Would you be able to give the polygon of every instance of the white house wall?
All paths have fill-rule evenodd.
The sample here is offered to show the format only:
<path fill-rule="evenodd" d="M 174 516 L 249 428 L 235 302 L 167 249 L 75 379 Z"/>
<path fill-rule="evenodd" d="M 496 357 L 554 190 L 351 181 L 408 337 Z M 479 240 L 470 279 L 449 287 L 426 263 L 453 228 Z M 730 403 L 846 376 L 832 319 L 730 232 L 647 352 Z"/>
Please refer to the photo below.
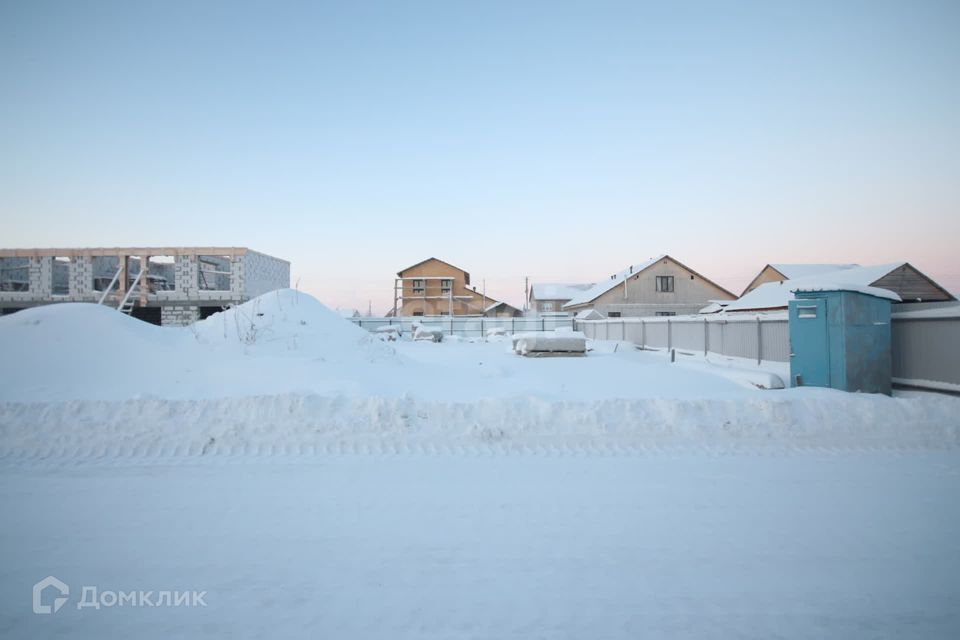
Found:
<path fill-rule="evenodd" d="M 654 316 L 659 312 L 671 312 L 680 315 L 696 313 L 713 299 L 733 299 L 732 295 L 698 275 L 682 267 L 670 259 L 660 261 L 626 280 L 588 304 L 578 305 L 574 310 L 593 308 L 607 316 L 611 312 L 619 312 L 624 317 L 635 317 Z M 674 276 L 674 292 L 657 292 L 656 287 L 656 276 Z"/>

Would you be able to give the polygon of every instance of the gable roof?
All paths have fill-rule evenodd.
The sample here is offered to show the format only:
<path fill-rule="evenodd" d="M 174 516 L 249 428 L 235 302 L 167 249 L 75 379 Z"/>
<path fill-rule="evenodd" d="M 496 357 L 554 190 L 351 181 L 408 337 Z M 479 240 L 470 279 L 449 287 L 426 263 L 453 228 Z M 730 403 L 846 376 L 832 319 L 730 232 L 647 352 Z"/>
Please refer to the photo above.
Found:
<path fill-rule="evenodd" d="M 520 312 L 521 310 L 506 302 L 501 301 L 495 302 L 487 306 L 484 310 L 484 312 L 488 312 L 500 306 L 508 307 L 513 310 Z"/>
<path fill-rule="evenodd" d="M 414 268 L 431 261 L 439 262 L 464 273 L 465 275 L 465 283 L 470 285 L 470 276 L 468 272 L 458 267 L 447 262 L 434 257 L 430 257 L 397 272 L 397 277 L 402 277 L 402 274 Z"/>
<path fill-rule="evenodd" d="M 575 284 L 561 283 L 535 283 L 531 285 L 531 296 L 539 300 L 569 300 L 582 293 L 586 290 L 594 286 L 594 283 Z"/>
<path fill-rule="evenodd" d="M 727 294 L 734 299 L 735 295 L 667 254 L 663 254 L 657 257 L 632 266 L 615 274 L 608 279 L 597 283 L 573 298 L 563 306 L 567 308 L 589 303 L 621 284 L 627 279 L 635 276 L 656 264 L 662 260 L 667 259 Z"/>
<path fill-rule="evenodd" d="M 860 266 L 852 263 L 848 264 L 842 263 L 835 264 L 819 263 L 800 264 L 794 263 L 767 263 L 760 271 L 747 285 L 742 291 L 741 296 L 745 295 L 758 286 L 758 281 L 768 269 L 772 270 L 778 274 L 784 279 L 794 279 L 822 273 L 829 273 L 843 269 Z"/>
<path fill-rule="evenodd" d="M 794 264 L 779 263 L 768 265 L 788 279 L 793 279 L 806 277 L 817 274 L 828 273 L 851 268 L 860 266 L 854 263 L 844 264 L 845 263 L 837 264 L 816 263 L 806 264 Z"/>
<path fill-rule="evenodd" d="M 664 258 L 669 257 L 664 254 L 641 263 L 636 264 L 614 274 L 610 278 L 601 281 L 580 292 L 568 301 L 563 307 L 570 307 L 588 303 L 614 288 L 628 278 L 638 274 Z"/>
<path fill-rule="evenodd" d="M 782 281 L 768 282 L 761 285 L 727 306 L 725 311 L 748 311 L 769 309 L 786 308 L 790 299 L 794 299 L 793 291 L 809 286 L 820 288 L 838 288 L 869 287 L 878 280 L 898 268 L 907 264 L 905 261 L 878 265 L 849 267 L 826 273 L 815 273 L 809 276 Z"/>

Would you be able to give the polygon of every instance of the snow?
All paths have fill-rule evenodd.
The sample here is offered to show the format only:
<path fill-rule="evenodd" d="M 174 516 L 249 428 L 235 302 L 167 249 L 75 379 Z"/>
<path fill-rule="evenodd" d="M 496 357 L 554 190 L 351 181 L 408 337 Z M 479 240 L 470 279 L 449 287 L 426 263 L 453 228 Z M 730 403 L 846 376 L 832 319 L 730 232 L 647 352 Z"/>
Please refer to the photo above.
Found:
<path fill-rule="evenodd" d="M 835 272 L 838 271 L 858 267 L 859 265 L 850 263 L 846 264 L 788 264 L 781 263 L 769 265 L 788 279 L 795 279 Z"/>
<path fill-rule="evenodd" d="M 960 397 L 908 391 L 890 397 L 813 388 L 761 390 L 782 380 L 784 364 L 694 354 L 642 351 L 625 342 L 590 341 L 584 358 L 519 358 L 504 336 L 437 343 L 406 339 L 386 344 L 304 294 L 281 290 L 207 319 L 190 328 L 158 328 L 97 305 L 62 304 L 0 317 L 0 495 L 5 520 L 0 537 L 0 628 L 4 637 L 294 637 L 369 638 L 902 637 L 953 638 L 960 627 Z M 76 609 L 83 585 L 119 591 L 205 590 L 207 606 Z M 31 585 L 50 574 L 70 585 L 70 599 L 58 614 L 31 613 Z"/>
<path fill-rule="evenodd" d="M 558 283 L 535 283 L 531 285 L 533 297 L 538 300 L 569 300 L 580 294 L 584 291 L 594 286 L 594 283 L 580 284 Z"/>
<path fill-rule="evenodd" d="M 423 324 L 417 324 L 414 330 L 414 340 L 422 341 L 439 342 L 443 340 L 445 331 L 443 327 Z"/>
<path fill-rule="evenodd" d="M 954 638 L 960 625 L 960 458 L 954 453 L 811 453 L 786 456 L 651 453 L 642 455 L 334 455 L 311 459 L 275 458 L 269 464 L 235 457 L 137 464 L 0 466 L 0 501 L 5 511 L 0 611 L 5 638 L 232 638 L 632 638 Z M 148 607 L 76 608 L 82 585 L 117 590 L 185 590 L 205 590 L 205 607 Z M 70 585 L 70 599 L 59 613 L 45 616 L 30 613 L 30 586 L 51 573 Z"/>
<path fill-rule="evenodd" d="M 829 289 L 841 288 L 855 290 L 859 287 L 868 287 L 888 273 L 904 265 L 904 261 L 880 265 L 849 267 L 832 272 L 815 274 L 800 278 L 795 278 L 785 281 L 764 283 L 745 295 L 727 305 L 725 311 L 740 311 L 785 308 L 794 297 L 792 292 L 806 286 Z M 892 294 L 885 294 L 881 297 L 888 297 Z"/>
<path fill-rule="evenodd" d="M 667 256 L 661 254 L 660 256 L 632 266 L 611 276 L 610 278 L 600 281 L 584 291 L 579 293 L 563 306 L 565 308 L 588 303 L 622 283 L 627 279 L 641 272 Z"/>
<path fill-rule="evenodd" d="M 537 353 L 557 353 L 561 352 L 576 353 L 586 353 L 586 337 L 582 332 L 570 330 L 568 331 L 537 331 L 514 334 L 512 342 L 514 352 L 521 355 L 525 355 Z"/>
<path fill-rule="evenodd" d="M 815 280 L 804 280 L 804 284 L 792 290 L 791 293 L 804 292 L 804 293 L 817 292 L 846 291 L 851 292 L 855 292 L 893 301 L 900 303 L 901 299 L 899 295 L 886 289 L 852 283 L 837 283 L 827 282 L 821 283 Z"/>
<path fill-rule="evenodd" d="M 594 309 L 584 309 L 576 313 L 575 318 L 577 320 L 595 320 L 604 319 L 604 315 Z"/>

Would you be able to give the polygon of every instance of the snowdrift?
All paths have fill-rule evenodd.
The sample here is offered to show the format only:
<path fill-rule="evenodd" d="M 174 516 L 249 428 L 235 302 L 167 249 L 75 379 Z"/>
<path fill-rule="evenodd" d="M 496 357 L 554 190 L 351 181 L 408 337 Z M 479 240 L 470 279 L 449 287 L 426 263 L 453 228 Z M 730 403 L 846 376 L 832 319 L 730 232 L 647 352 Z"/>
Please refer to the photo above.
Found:
<path fill-rule="evenodd" d="M 893 450 L 939 450 L 960 448 L 960 424 L 955 418 L 960 399 L 948 397 L 898 398 L 817 390 L 799 397 L 757 392 L 752 400 L 714 398 L 701 400 L 653 399 L 613 399 L 588 402 L 567 402 L 521 397 L 462 402 L 376 397 L 358 398 L 292 394 L 213 400 L 174 401 L 153 398 L 127 402 L 77 401 L 58 403 L 0 403 L 0 462 L 65 458 L 88 459 L 275 455 L 433 453 L 485 454 L 490 453 L 654 453 L 687 451 L 776 453 Z"/>
<path fill-rule="evenodd" d="M 347 370 L 356 372 L 373 362 L 397 362 L 395 350 L 334 313 L 311 296 L 292 290 L 280 289 L 186 327 L 160 327 L 139 321 L 108 307 L 86 303 L 62 303 L 29 309 L 0 318 L 0 352 L 12 366 L 0 367 L 0 401 L 51 400 L 78 398 L 125 400 L 132 397 L 202 397 L 288 391 L 298 376 L 306 377 L 302 364 L 309 363 L 309 376 L 316 381 L 335 380 Z M 291 357 L 299 361 L 290 367 Z"/>

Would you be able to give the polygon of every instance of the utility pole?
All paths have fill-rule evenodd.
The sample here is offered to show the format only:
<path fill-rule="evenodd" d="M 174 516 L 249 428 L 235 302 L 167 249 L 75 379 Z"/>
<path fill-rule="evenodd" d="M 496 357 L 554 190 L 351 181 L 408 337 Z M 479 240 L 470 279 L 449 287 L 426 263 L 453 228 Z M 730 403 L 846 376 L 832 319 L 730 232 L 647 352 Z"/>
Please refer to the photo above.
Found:
<path fill-rule="evenodd" d="M 524 299 L 524 303 L 523 308 L 524 312 L 528 312 L 529 288 L 529 276 L 525 276 Z"/>
<path fill-rule="evenodd" d="M 481 316 L 485 315 L 485 313 L 487 306 L 487 302 L 485 282 L 485 277 L 482 281 L 483 291 L 482 295 L 483 297 L 483 303 L 481 312 Z"/>

